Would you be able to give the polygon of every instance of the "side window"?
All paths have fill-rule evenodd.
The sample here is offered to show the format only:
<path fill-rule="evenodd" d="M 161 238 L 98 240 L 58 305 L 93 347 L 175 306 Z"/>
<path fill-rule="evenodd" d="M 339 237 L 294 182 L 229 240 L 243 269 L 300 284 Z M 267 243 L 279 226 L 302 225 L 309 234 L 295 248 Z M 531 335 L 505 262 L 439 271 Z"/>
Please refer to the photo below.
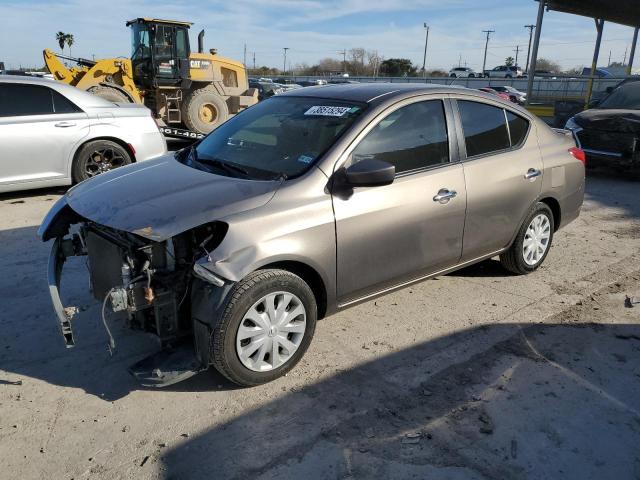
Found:
<path fill-rule="evenodd" d="M 176 29 L 176 42 L 177 58 L 188 58 L 187 47 L 187 34 L 186 30 L 182 29 Z"/>
<path fill-rule="evenodd" d="M 39 115 L 45 115 L 54 113 L 51 90 L 45 87 L 34 85 L 4 83 L 0 85 L 0 117 Z"/>
<path fill-rule="evenodd" d="M 471 157 L 499 151 L 507 149 L 511 146 L 504 113 L 503 109 L 490 105 L 472 101 L 458 100 L 457 102 L 465 138 L 467 157 Z"/>
<path fill-rule="evenodd" d="M 529 127 L 529 121 L 507 110 L 506 113 L 510 136 L 511 138 L 511 146 L 517 146 L 521 145 L 524 141 L 526 137 Z"/>
<path fill-rule="evenodd" d="M 400 173 L 449 162 L 449 149 L 445 115 L 443 102 L 439 100 L 434 100 L 414 103 L 401 108 L 391 113 L 377 124 L 358 145 L 351 154 L 354 163 L 367 158 L 374 158 L 393 164 L 396 168 L 396 173 Z"/>
<path fill-rule="evenodd" d="M 54 90 L 50 90 L 53 97 L 53 101 L 54 111 L 57 114 L 74 113 L 82 111 L 77 106 L 61 94 Z"/>

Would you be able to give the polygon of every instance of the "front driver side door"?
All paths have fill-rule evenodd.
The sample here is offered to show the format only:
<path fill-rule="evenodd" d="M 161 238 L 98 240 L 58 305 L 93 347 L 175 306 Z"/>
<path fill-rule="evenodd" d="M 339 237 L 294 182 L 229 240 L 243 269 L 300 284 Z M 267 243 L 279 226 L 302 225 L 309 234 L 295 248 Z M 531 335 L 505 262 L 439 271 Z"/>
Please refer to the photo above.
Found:
<path fill-rule="evenodd" d="M 448 137 L 453 128 L 445 112 L 445 104 L 442 99 L 418 101 L 414 99 L 391 109 L 364 131 L 346 153 L 349 157 L 344 168 L 365 158 L 374 158 L 393 164 L 396 168 L 396 177 L 392 185 L 354 188 L 346 193 L 334 194 L 333 201 L 336 224 L 337 258 L 337 287 L 338 303 L 345 305 L 372 294 L 457 264 L 461 254 L 466 200 L 463 166 L 455 161 L 457 150 Z"/>

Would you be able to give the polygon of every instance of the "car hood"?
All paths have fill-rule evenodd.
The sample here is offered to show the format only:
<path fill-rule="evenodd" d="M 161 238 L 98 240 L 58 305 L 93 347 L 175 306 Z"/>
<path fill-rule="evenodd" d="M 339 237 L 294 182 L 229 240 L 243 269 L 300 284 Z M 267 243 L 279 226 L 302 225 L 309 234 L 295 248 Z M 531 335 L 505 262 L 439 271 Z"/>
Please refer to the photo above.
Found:
<path fill-rule="evenodd" d="M 261 181 L 236 178 L 218 175 L 192 168 L 177 161 L 172 153 L 156 159 L 123 167 L 97 176 L 81 183 L 70 190 L 65 197 L 67 204 L 78 214 L 86 219 L 112 228 L 129 232 L 156 241 L 162 241 L 197 226 L 264 205 L 270 200 L 282 181 L 278 180 Z"/>
<path fill-rule="evenodd" d="M 640 111 L 636 110 L 616 109 L 589 109 L 578 114 L 574 117 L 574 121 L 582 128 L 604 131 L 640 134 Z"/>

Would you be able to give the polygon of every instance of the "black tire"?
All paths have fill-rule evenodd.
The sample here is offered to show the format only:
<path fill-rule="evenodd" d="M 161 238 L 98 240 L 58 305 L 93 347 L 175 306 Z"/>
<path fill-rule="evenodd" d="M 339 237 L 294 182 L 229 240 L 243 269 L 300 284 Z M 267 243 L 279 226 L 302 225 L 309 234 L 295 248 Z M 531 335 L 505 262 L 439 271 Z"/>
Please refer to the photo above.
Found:
<path fill-rule="evenodd" d="M 106 100 L 116 103 L 132 103 L 130 98 L 126 94 L 115 88 L 104 86 L 97 86 L 88 90 L 89 92 L 94 94 Z"/>
<path fill-rule="evenodd" d="M 222 315 L 213 332 L 213 342 L 212 363 L 219 372 L 231 381 L 242 386 L 253 386 L 269 382 L 284 375 L 294 367 L 305 353 L 312 339 L 315 329 L 317 317 L 317 307 L 314 295 L 309 286 L 298 276 L 288 271 L 272 269 L 255 271 L 238 283 L 230 294 L 229 300 Z M 244 316 L 250 308 L 264 296 L 277 291 L 291 292 L 299 298 L 306 310 L 306 328 L 300 344 L 289 360 L 279 367 L 268 371 L 260 372 L 249 369 L 241 362 L 236 349 L 236 335 Z"/>
<path fill-rule="evenodd" d="M 504 77 L 507 79 L 511 79 L 513 78 L 512 75 L 508 74 Z"/>
<path fill-rule="evenodd" d="M 552 212 L 548 205 L 541 202 L 536 203 L 527 216 L 520 229 L 516 238 L 510 248 L 504 253 L 500 255 L 500 262 L 504 268 L 514 273 L 519 275 L 531 273 L 537 269 L 544 261 L 551 248 L 555 226 L 555 220 Z M 523 246 L 527 230 L 533 219 L 540 214 L 544 215 L 549 219 L 550 235 L 546 249 L 541 258 L 533 265 L 528 264 L 524 259 Z"/>
<path fill-rule="evenodd" d="M 475 75 L 472 73 L 468 75 L 468 78 L 475 78 Z"/>
<path fill-rule="evenodd" d="M 457 75 L 454 73 L 453 73 L 449 76 L 452 78 L 457 78 Z"/>
<path fill-rule="evenodd" d="M 202 134 L 207 134 L 226 121 L 229 117 L 229 113 L 227 104 L 224 98 L 219 95 L 213 87 L 210 86 L 192 91 L 187 97 L 182 106 L 182 118 L 185 125 L 188 129 Z"/>
<path fill-rule="evenodd" d="M 124 147 L 112 141 L 106 140 L 94 140 L 83 145 L 78 151 L 75 156 L 72 167 L 72 176 L 74 183 L 78 183 L 101 173 L 132 163 L 132 156 Z"/>

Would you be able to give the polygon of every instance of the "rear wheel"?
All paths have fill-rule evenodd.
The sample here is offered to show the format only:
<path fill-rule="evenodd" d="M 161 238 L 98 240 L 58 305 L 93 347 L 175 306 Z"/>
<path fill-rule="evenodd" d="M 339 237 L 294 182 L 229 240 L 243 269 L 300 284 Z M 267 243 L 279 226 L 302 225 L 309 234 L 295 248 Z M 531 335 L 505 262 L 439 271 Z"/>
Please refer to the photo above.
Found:
<path fill-rule="evenodd" d="M 132 103 L 128 96 L 119 90 L 115 88 L 106 86 L 97 86 L 88 90 L 89 92 L 94 94 L 102 98 L 111 102 L 118 103 Z"/>
<path fill-rule="evenodd" d="M 534 271 L 542 264 L 548 253 L 552 242 L 554 230 L 554 218 L 551 209 L 544 203 L 538 202 L 531 211 L 527 217 L 510 249 L 500 256 L 501 264 L 508 270 L 517 274 L 526 274 Z"/>
<path fill-rule="evenodd" d="M 449 76 L 452 78 L 456 78 L 458 76 L 454 73 L 453 73 Z"/>
<path fill-rule="evenodd" d="M 218 94 L 213 87 L 205 87 L 194 91 L 189 94 L 182 107 L 182 113 L 183 121 L 188 129 L 204 134 L 208 134 L 217 127 L 228 119 L 229 115 L 228 107 L 225 99 Z"/>
<path fill-rule="evenodd" d="M 97 175 L 131 163 L 133 159 L 127 150 L 120 145 L 112 141 L 106 140 L 95 140 L 83 145 L 77 153 L 73 163 L 72 171 L 73 181 L 77 183 Z"/>
<path fill-rule="evenodd" d="M 317 305 L 312 291 L 302 279 L 294 274 L 283 270 L 260 270 L 252 273 L 236 285 L 224 312 L 213 333 L 213 364 L 217 370 L 234 383 L 244 386 L 252 386 L 268 382 L 283 375 L 293 368 L 306 352 L 314 333 L 317 315 Z"/>
<path fill-rule="evenodd" d="M 475 78 L 475 75 L 472 73 L 471 73 L 467 76 L 470 78 Z"/>

